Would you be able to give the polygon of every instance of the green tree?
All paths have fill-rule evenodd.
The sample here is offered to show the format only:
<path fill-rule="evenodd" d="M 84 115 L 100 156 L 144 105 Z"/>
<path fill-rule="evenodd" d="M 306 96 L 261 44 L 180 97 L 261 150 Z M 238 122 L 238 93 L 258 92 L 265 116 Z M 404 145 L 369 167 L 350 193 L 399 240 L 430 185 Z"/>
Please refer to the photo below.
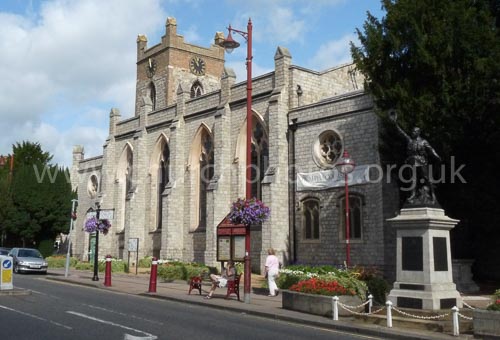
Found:
<path fill-rule="evenodd" d="M 67 232 L 68 227 L 69 215 L 71 208 L 71 199 L 75 196 L 71 189 L 68 170 L 49 163 L 52 157 L 49 153 L 43 151 L 39 143 L 24 142 L 13 147 L 15 160 L 14 174 L 10 186 L 10 208 L 5 211 L 4 223 L 10 235 L 18 238 L 23 245 L 39 244 L 41 240 L 49 239 L 53 240 L 56 235 L 61 232 Z"/>
<path fill-rule="evenodd" d="M 446 174 L 450 175 L 451 169 L 466 165 L 460 172 L 466 183 L 457 182 L 458 178 L 445 177 L 446 183 L 437 187 L 438 199 L 449 215 L 462 221 L 452 233 L 452 237 L 455 241 L 454 257 L 474 257 L 482 261 L 495 261 L 494 265 L 500 266 L 497 256 L 491 256 L 490 249 L 496 250 L 498 246 L 500 212 L 496 207 L 500 202 L 497 192 L 500 184 L 495 168 L 500 162 L 500 36 L 500 0 L 381 0 L 386 14 L 381 20 L 368 13 L 363 29 L 357 31 L 361 46 L 351 45 L 351 52 L 355 63 L 366 79 L 365 87 L 373 96 L 383 123 L 381 150 L 385 162 L 401 163 L 404 156 L 404 149 L 387 117 L 387 110 L 394 108 L 398 113 L 398 123 L 408 132 L 412 126 L 419 126 L 428 139 L 445 161 Z M 484 270 L 483 277 L 491 275 Z"/>

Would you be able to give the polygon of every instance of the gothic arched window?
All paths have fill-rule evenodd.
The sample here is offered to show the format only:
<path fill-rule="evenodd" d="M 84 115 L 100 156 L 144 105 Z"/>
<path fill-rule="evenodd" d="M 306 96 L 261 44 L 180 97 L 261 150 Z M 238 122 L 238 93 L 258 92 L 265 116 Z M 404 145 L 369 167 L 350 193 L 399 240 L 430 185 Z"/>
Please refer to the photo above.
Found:
<path fill-rule="evenodd" d="M 149 96 L 151 100 L 152 105 L 152 109 L 153 111 L 156 110 L 156 89 L 154 84 L 152 83 L 150 83 L 149 88 Z"/>
<path fill-rule="evenodd" d="M 349 195 L 349 210 L 350 214 L 349 239 L 362 239 L 362 209 L 363 201 L 361 196 L 357 195 Z M 340 223 L 341 237 L 346 240 L 346 230 L 345 217 L 346 205 L 345 196 L 340 198 L 341 215 L 340 218 Z"/>
<path fill-rule="evenodd" d="M 190 95 L 191 98 L 195 98 L 202 95 L 203 93 L 203 88 L 201 83 L 197 80 L 192 84 Z"/>
<path fill-rule="evenodd" d="M 320 209 L 319 200 L 314 198 L 307 198 L 302 203 L 302 221 L 303 235 L 304 239 L 309 240 L 316 240 L 320 238 L 319 218 L 320 214 L 319 215 Z"/>
<path fill-rule="evenodd" d="M 267 135 L 263 126 L 260 121 L 254 118 L 252 121 L 253 123 L 252 137 L 251 164 L 252 197 L 257 197 L 258 199 L 262 199 L 261 183 L 269 164 L 269 148 Z"/>
<path fill-rule="evenodd" d="M 214 154 L 212 138 L 207 131 L 203 131 L 201 138 L 201 151 L 199 159 L 199 220 L 199 227 L 206 228 L 207 208 L 207 189 L 211 179 L 213 178 L 214 172 Z"/>
<path fill-rule="evenodd" d="M 163 193 L 167 184 L 169 183 L 169 172 L 170 158 L 169 160 L 170 152 L 167 144 L 165 144 L 161 153 L 159 162 L 157 179 L 158 183 L 157 200 L 158 205 L 157 208 L 157 229 L 162 229 L 162 215 L 163 197 Z"/>
<path fill-rule="evenodd" d="M 125 184 L 126 182 L 125 191 L 127 195 L 132 189 L 133 173 L 133 155 L 131 150 L 127 148 L 127 162 L 126 171 L 125 176 L 126 174 L 126 179 Z"/>

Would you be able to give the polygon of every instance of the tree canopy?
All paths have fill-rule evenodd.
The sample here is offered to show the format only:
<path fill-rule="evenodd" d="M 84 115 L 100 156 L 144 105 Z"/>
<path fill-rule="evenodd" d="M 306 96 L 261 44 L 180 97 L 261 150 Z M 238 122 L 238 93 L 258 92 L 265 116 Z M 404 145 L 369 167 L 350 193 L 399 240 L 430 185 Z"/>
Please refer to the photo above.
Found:
<path fill-rule="evenodd" d="M 67 232 L 69 225 L 69 220 L 71 208 L 71 199 L 75 196 L 71 189 L 68 170 L 58 166 L 50 164 L 52 157 L 48 152 L 44 152 L 38 143 L 24 142 L 13 145 L 14 169 L 12 176 L 8 176 L 4 168 L 0 174 L 0 202 L 1 206 L 0 213 L 0 226 L 3 234 L 7 236 L 7 241 L 10 246 L 39 244 L 42 239 L 53 239 L 59 232 Z"/>
<path fill-rule="evenodd" d="M 500 202 L 497 192 L 500 182 L 495 169 L 500 162 L 500 0 L 381 0 L 382 6 L 387 12 L 381 20 L 368 13 L 362 30 L 357 30 L 360 46 L 351 45 L 352 56 L 357 68 L 365 77 L 365 89 L 372 94 L 384 127 L 381 146 L 382 156 L 386 162 L 401 163 L 404 153 L 393 127 L 387 119 L 387 111 L 394 108 L 398 113 L 398 123 L 408 132 L 412 126 L 419 126 L 424 134 L 445 161 L 446 182 L 437 186 L 438 200 L 449 215 L 462 221 L 455 233 L 457 244 L 462 237 L 463 245 L 455 249 L 454 257 L 488 257 L 482 249 L 488 244 L 495 248 L 492 242 L 499 237 L 498 225 L 500 213 L 496 207 Z M 459 173 L 465 182 L 451 176 L 454 169 L 458 169 L 463 165 Z"/>

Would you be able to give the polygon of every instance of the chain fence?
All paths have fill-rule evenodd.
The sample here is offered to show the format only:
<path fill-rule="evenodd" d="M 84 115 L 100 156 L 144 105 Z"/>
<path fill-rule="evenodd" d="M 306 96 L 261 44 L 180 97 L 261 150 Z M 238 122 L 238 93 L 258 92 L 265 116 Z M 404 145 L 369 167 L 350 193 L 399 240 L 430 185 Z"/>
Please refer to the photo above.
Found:
<path fill-rule="evenodd" d="M 451 312 L 437 315 L 425 316 L 412 314 L 404 311 L 393 306 L 391 301 L 387 301 L 386 305 L 376 310 L 372 310 L 373 304 L 373 296 L 370 295 L 366 301 L 356 306 L 351 306 L 340 302 L 337 296 L 332 297 L 332 316 L 334 321 L 338 321 L 338 317 L 339 307 L 353 315 L 364 316 L 368 316 L 378 314 L 386 308 L 387 327 L 392 328 L 392 310 L 405 317 L 421 320 L 438 320 L 443 319 L 451 315 L 453 324 L 453 335 L 457 337 L 460 333 L 459 326 L 459 318 L 470 321 L 474 319 L 459 312 L 459 308 L 455 307 L 451 308 Z M 366 306 L 368 305 L 368 312 L 363 312 L 357 311 L 355 310 Z M 464 306 L 470 309 L 474 310 L 475 308 L 463 302 Z"/>

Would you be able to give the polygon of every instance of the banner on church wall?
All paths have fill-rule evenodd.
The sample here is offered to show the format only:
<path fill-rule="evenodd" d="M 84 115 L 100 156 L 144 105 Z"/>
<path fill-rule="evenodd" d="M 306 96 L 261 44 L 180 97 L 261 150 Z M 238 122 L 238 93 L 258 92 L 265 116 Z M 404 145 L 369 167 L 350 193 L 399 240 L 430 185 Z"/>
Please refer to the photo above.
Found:
<path fill-rule="evenodd" d="M 307 173 L 297 173 L 296 190 L 298 191 L 323 190 L 331 188 L 342 187 L 345 185 L 345 180 L 344 175 L 335 169 L 330 169 L 332 170 L 319 171 Z M 348 175 L 348 185 L 356 185 L 370 183 L 370 169 L 377 166 L 364 165 L 356 166 L 353 172 Z"/>

